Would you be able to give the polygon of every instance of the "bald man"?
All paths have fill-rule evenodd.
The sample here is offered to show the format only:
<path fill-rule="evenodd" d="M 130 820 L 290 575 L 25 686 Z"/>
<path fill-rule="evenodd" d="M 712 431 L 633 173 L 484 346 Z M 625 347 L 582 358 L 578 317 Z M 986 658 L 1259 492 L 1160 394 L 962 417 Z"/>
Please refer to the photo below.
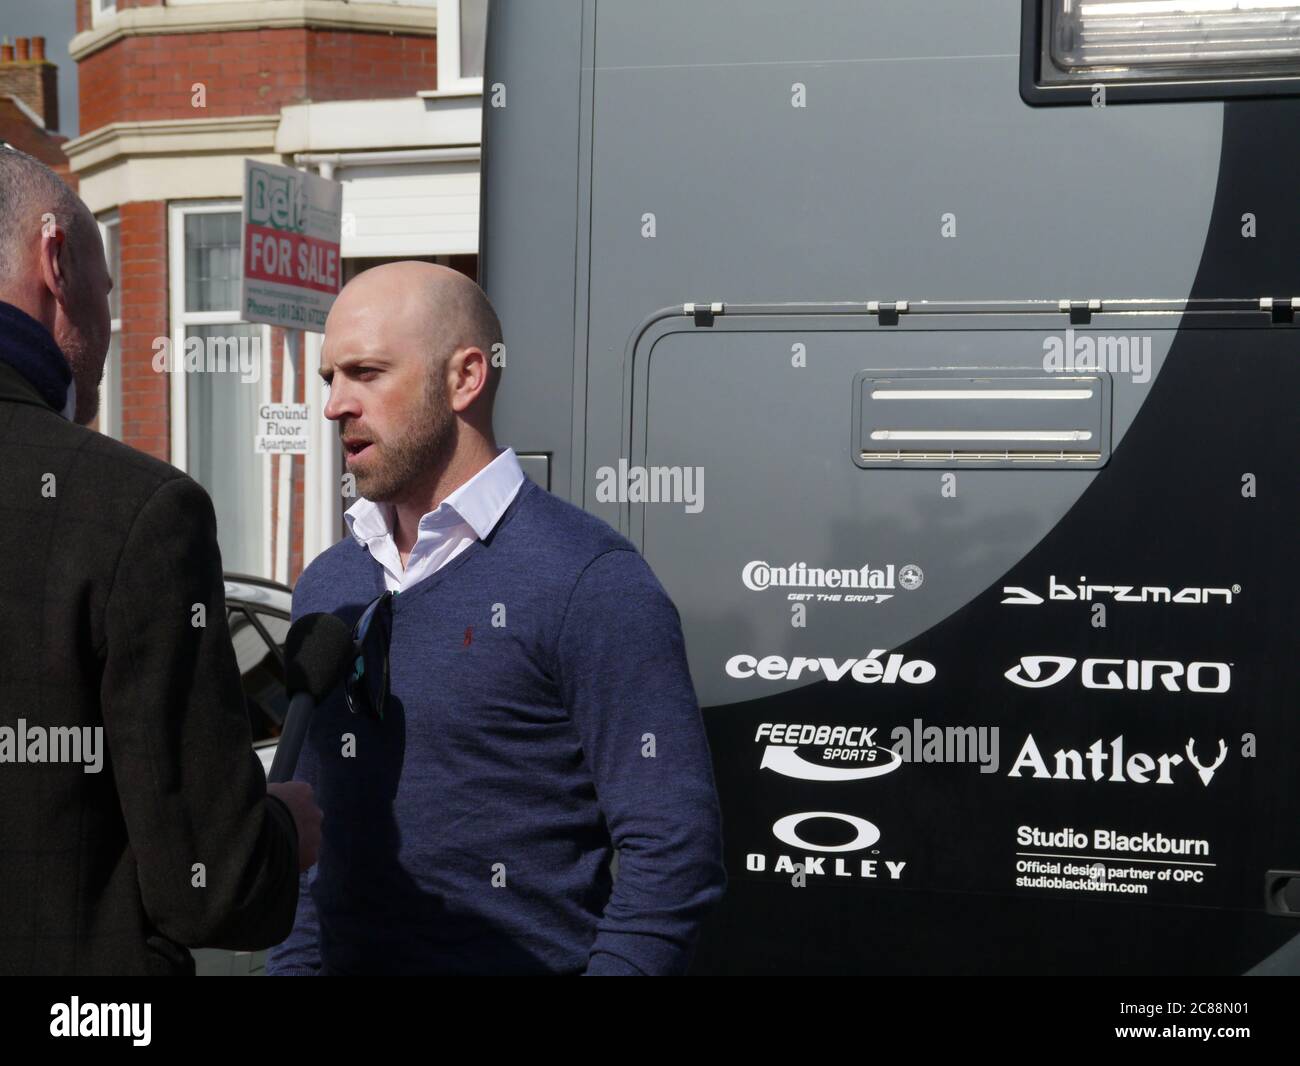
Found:
<path fill-rule="evenodd" d="M 268 788 L 254 752 L 239 671 L 228 631 L 213 508 L 204 490 L 174 468 L 90 430 L 109 341 L 108 273 L 97 225 L 83 203 L 47 167 L 20 152 L 0 147 L 0 694 L 0 974 L 193 975 L 192 947 L 263 948 L 284 938 L 294 917 L 299 872 L 315 860 L 320 814 L 303 783 Z"/>
<path fill-rule="evenodd" d="M 360 499 L 346 513 L 350 535 L 314 560 L 295 587 L 294 614 L 330 610 L 352 625 L 364 655 L 345 692 L 320 707 L 313 721 L 298 773 L 315 786 L 325 815 L 320 864 L 304 881 L 293 935 L 268 960 L 268 973 L 290 975 L 433 974 L 659 975 L 685 971 L 702 919 L 724 890 L 719 813 L 706 738 L 687 666 L 678 612 L 634 547 L 609 526 L 527 480 L 512 450 L 496 446 L 491 411 L 500 373 L 492 358 L 502 340 L 498 318 L 480 288 L 453 270 L 421 263 L 398 263 L 365 271 L 343 289 L 327 320 L 320 373 L 330 387 L 325 416 L 336 421 Z M 613 851 L 620 853 L 617 879 L 609 872 Z"/>

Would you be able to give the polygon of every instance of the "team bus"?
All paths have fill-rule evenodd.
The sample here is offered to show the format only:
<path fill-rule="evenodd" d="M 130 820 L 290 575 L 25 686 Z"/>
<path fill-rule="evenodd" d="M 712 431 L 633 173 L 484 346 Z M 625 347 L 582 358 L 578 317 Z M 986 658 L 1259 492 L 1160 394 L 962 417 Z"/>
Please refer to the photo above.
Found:
<path fill-rule="evenodd" d="M 724 814 L 728 893 L 703 934 L 693 967 L 700 973 L 1274 973 L 1300 930 L 1300 690 L 1295 566 L 1300 420 L 1300 4 L 1278 0 L 549 0 L 494 0 L 485 63 L 481 253 L 483 284 L 502 316 L 507 344 L 497 429 L 545 486 L 608 521 L 637 545 L 679 607 Z"/>

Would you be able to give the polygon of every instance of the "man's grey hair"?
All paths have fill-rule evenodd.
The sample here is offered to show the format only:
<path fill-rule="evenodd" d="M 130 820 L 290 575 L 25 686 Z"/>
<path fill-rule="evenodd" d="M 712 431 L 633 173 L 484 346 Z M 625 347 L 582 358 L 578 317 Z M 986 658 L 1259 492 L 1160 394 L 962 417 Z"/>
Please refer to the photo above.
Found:
<path fill-rule="evenodd" d="M 40 234 L 45 223 L 44 214 L 52 213 L 69 238 L 69 245 L 75 250 L 85 224 L 86 210 L 79 198 L 59 176 L 46 165 L 25 153 L 5 145 L 0 147 L 0 282 L 10 280 L 22 266 L 24 245 Z"/>

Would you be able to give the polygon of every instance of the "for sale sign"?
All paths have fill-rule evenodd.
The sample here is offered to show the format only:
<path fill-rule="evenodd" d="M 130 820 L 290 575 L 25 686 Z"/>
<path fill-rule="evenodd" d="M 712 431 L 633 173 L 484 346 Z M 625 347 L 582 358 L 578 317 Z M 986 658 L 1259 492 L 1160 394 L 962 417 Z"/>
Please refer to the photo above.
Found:
<path fill-rule="evenodd" d="M 325 320 L 340 288 L 340 253 L 342 186 L 313 174 L 246 159 L 242 249 L 243 273 L 241 312 L 245 320 L 323 333 Z"/>

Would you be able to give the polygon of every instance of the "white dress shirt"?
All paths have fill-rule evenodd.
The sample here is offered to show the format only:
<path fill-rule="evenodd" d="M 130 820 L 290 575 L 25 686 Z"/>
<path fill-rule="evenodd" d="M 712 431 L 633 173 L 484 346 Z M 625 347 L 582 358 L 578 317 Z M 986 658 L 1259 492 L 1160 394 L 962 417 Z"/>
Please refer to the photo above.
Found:
<path fill-rule="evenodd" d="M 389 504 L 380 504 L 361 498 L 344 515 L 351 535 L 383 566 L 386 586 L 390 591 L 402 591 L 430 576 L 478 540 L 489 534 L 522 486 L 525 476 L 513 449 L 507 448 L 471 479 L 447 496 L 436 509 L 423 515 L 418 524 L 417 539 L 404 568 L 393 535 L 394 508 Z"/>

